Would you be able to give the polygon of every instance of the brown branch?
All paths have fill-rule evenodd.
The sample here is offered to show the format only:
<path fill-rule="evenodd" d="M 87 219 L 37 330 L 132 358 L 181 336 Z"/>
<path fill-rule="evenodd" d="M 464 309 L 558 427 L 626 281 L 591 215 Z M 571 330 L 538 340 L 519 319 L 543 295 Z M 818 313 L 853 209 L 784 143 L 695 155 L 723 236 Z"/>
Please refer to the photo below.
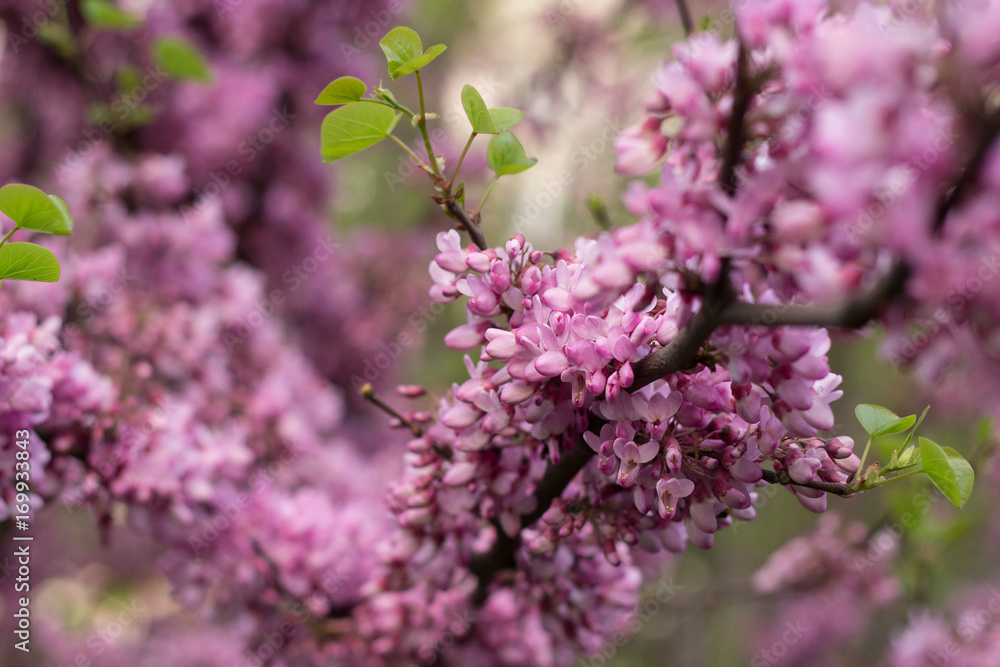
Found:
<path fill-rule="evenodd" d="M 676 2 L 685 34 L 688 38 L 694 31 L 694 26 L 691 14 L 688 6 L 686 0 L 676 0 Z"/>
<path fill-rule="evenodd" d="M 994 142 L 1000 134 L 1000 111 L 983 119 L 976 140 L 974 152 L 956 182 L 939 202 L 935 212 L 932 230 L 935 235 L 939 235 L 943 229 L 947 215 L 969 188 L 973 186 L 978 179 L 979 173 L 991 149 Z"/>
<path fill-rule="evenodd" d="M 633 384 L 627 390 L 633 392 L 659 379 L 697 366 L 700 348 L 719 324 L 721 314 L 733 299 L 732 289 L 729 283 L 728 260 L 724 260 L 719 279 L 703 296 L 701 307 L 688 324 L 670 344 L 652 353 L 635 364 Z M 753 92 L 749 78 L 748 53 L 741 43 L 738 52 L 734 103 L 728 126 L 727 140 L 720 170 L 720 184 L 731 197 L 736 191 L 735 170 L 744 146 L 746 131 L 744 123 Z M 536 510 L 522 517 L 522 529 L 534 523 L 547 511 L 554 499 L 562 494 L 568 484 L 593 457 L 595 453 L 584 442 L 577 442 L 576 447 L 564 454 L 559 463 L 548 467 L 536 491 Z M 473 601 L 478 605 L 485 601 L 490 583 L 499 571 L 516 567 L 514 556 L 521 540 L 508 536 L 496 522 L 497 539 L 488 552 L 472 557 L 469 568 L 479 580 Z M 446 201 L 447 210 L 456 217 L 459 212 L 468 220 L 463 209 L 452 201 Z M 591 428 L 600 427 L 595 416 L 591 418 Z M 479 229 L 470 219 L 465 229 Z"/>
<path fill-rule="evenodd" d="M 670 344 L 652 353 L 635 365 L 635 379 L 628 391 L 633 392 L 661 377 L 665 377 L 694 367 L 698 364 L 697 357 L 702 345 L 717 325 L 718 308 L 704 306 L 693 318 L 689 326 L 682 330 Z M 560 496 L 570 482 L 594 456 L 595 452 L 580 439 L 574 449 L 564 452 L 559 462 L 548 467 L 539 483 L 535 494 L 537 501 L 535 510 L 522 516 L 522 528 L 532 525 L 548 510 L 554 499 Z M 486 553 L 472 557 L 469 570 L 478 578 L 478 586 L 473 598 L 476 605 L 485 601 L 490 583 L 498 572 L 515 567 L 515 553 L 520 544 L 520 540 L 509 536 L 494 522 L 498 539 Z M 599 430 L 604 422 L 592 414 L 590 430 Z"/>
<path fill-rule="evenodd" d="M 870 289 L 842 303 L 827 305 L 777 305 L 753 304 L 734 300 L 721 312 L 719 323 L 728 324 L 779 326 L 814 326 L 848 328 L 859 328 L 876 317 L 884 306 L 902 293 L 909 273 L 908 265 L 898 260 L 885 275 Z"/>
<path fill-rule="evenodd" d="M 720 187 L 730 196 L 735 194 L 737 187 L 735 176 L 736 169 L 744 146 L 746 135 L 745 118 L 749 108 L 753 92 L 749 76 L 748 53 L 745 47 L 740 42 L 736 67 L 736 78 L 733 105 L 727 126 L 727 139 L 723 154 L 723 159 L 718 178 Z"/>
<path fill-rule="evenodd" d="M 421 427 L 408 419 L 391 406 L 378 397 L 371 383 L 364 383 L 360 389 L 359 392 L 362 397 L 387 414 L 397 420 L 404 426 L 410 429 L 414 437 L 419 438 L 424 434 Z"/>
<path fill-rule="evenodd" d="M 849 485 L 842 483 L 827 482 L 820 480 L 816 480 L 806 483 L 801 483 L 795 482 L 788 476 L 787 472 L 780 473 L 764 469 L 763 471 L 763 480 L 771 484 L 789 485 L 810 488 L 842 496 L 847 496 L 858 492 Z"/>
<path fill-rule="evenodd" d="M 470 217 L 465 209 L 453 199 L 446 199 L 448 200 L 439 201 L 444 207 L 449 216 L 456 220 L 465 230 L 469 235 L 471 239 L 480 250 L 485 250 L 489 247 L 485 237 L 479 225 Z"/>

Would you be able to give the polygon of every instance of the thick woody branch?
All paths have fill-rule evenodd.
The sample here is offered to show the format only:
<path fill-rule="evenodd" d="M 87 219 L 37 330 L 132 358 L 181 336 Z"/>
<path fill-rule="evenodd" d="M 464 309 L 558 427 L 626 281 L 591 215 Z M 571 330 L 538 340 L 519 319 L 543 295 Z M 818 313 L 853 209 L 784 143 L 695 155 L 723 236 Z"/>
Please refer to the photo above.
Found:
<path fill-rule="evenodd" d="M 1000 133 L 1000 112 L 997 112 L 983 119 L 978 131 L 974 151 L 966 166 L 955 182 L 938 204 L 933 222 L 933 233 L 938 236 L 943 229 L 948 214 L 969 188 L 975 185 L 984 162 Z"/>
<path fill-rule="evenodd" d="M 731 302 L 722 312 L 719 319 L 722 324 L 781 326 L 813 326 L 847 328 L 859 328 L 877 316 L 883 307 L 902 293 L 909 271 L 903 262 L 897 261 L 885 275 L 869 290 L 841 303 L 828 305 L 776 305 L 754 304 L 738 301 Z"/>
<path fill-rule="evenodd" d="M 734 195 L 738 185 L 736 181 L 736 171 L 743 149 L 746 137 L 746 127 L 745 118 L 749 108 L 753 93 L 749 72 L 748 55 L 746 48 L 741 43 L 739 46 L 736 69 L 736 78 L 733 105 L 727 127 L 727 140 L 723 151 L 722 162 L 718 177 L 720 187 L 730 196 Z"/>
<path fill-rule="evenodd" d="M 443 201 L 443 205 L 449 216 L 456 220 L 469 235 L 474 244 L 481 250 L 485 250 L 489 247 L 484 234 L 477 222 L 472 219 L 464 208 L 453 199 L 448 199 Z"/>
<path fill-rule="evenodd" d="M 785 473 L 780 473 L 769 470 L 763 470 L 763 480 L 771 484 L 775 484 L 788 485 L 814 489 L 837 495 L 844 496 L 850 495 L 858 491 L 850 487 L 850 485 L 842 483 L 827 482 L 820 480 L 814 480 L 807 483 L 801 483 L 795 482 Z"/>
<path fill-rule="evenodd" d="M 676 2 L 684 31 L 686 36 L 690 36 L 694 30 L 694 26 L 691 13 L 686 0 L 676 0 Z"/>
<path fill-rule="evenodd" d="M 635 368 L 635 379 L 629 391 L 635 391 L 657 379 L 692 368 L 697 364 L 697 357 L 702 345 L 714 329 L 717 323 L 715 309 L 705 307 L 694 316 L 689 326 L 682 330 L 674 341 L 640 361 Z M 531 526 L 548 510 L 555 498 L 559 497 L 571 481 L 593 457 L 596 453 L 580 439 L 575 448 L 564 453 L 558 463 L 549 466 L 540 481 L 535 493 L 537 503 L 534 511 L 522 516 L 522 527 Z M 473 558 L 470 564 L 470 570 L 477 578 L 479 583 L 473 599 L 477 605 L 485 601 L 490 583 L 499 571 L 515 568 L 515 554 L 521 540 L 507 535 L 500 526 L 494 523 L 498 538 L 489 551 Z M 591 416 L 591 430 L 599 429 L 603 422 L 597 416 Z"/>

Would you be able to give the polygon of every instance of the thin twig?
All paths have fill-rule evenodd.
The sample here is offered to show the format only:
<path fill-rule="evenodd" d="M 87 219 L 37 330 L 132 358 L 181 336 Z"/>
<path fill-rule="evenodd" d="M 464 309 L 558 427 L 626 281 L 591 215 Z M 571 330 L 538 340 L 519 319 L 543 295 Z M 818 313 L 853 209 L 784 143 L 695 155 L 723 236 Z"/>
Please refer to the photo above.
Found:
<path fill-rule="evenodd" d="M 749 108 L 753 92 L 750 80 L 747 49 L 740 43 L 738 49 L 735 86 L 733 104 L 727 127 L 727 139 L 723 154 L 723 162 L 720 168 L 718 179 L 720 187 L 731 196 L 736 193 L 737 185 L 735 178 L 735 172 L 744 146 L 746 133 L 745 118 Z"/>
<path fill-rule="evenodd" d="M 443 202 L 446 212 L 453 218 L 463 227 L 477 247 L 481 250 L 485 250 L 489 247 L 485 237 L 480 227 L 468 214 L 463 207 L 452 199 L 448 199 Z"/>
<path fill-rule="evenodd" d="M 720 314 L 720 323 L 727 324 L 777 326 L 812 326 L 850 328 L 860 328 L 876 317 L 884 306 L 902 293 L 910 271 L 904 262 L 898 260 L 887 273 L 869 290 L 841 303 L 826 305 L 780 305 L 752 304 L 740 301 L 732 301 Z"/>
<path fill-rule="evenodd" d="M 688 6 L 686 0 L 675 0 L 680 14 L 681 21 L 685 32 L 685 35 L 689 37 L 694 32 L 694 26 L 691 14 Z"/>
<path fill-rule="evenodd" d="M 359 390 L 360 395 L 366 400 L 374 405 L 390 416 L 398 420 L 405 426 L 409 428 L 415 437 L 420 438 L 424 434 L 420 426 L 410 421 L 397 411 L 378 397 L 375 392 L 373 386 L 369 383 L 365 383 Z"/>
<path fill-rule="evenodd" d="M 635 367 L 635 379 L 628 391 L 633 392 L 656 379 L 689 369 L 697 365 L 697 357 L 702 345 L 715 327 L 715 309 L 704 307 L 693 318 L 690 326 L 681 331 L 674 341 L 640 361 Z M 550 507 L 554 499 L 562 494 L 569 483 L 595 455 L 594 451 L 580 439 L 574 448 L 563 453 L 559 462 L 548 467 L 539 483 L 535 493 L 536 501 L 536 510 L 522 516 L 521 525 L 526 528 L 536 522 Z M 489 586 L 497 572 L 515 567 L 514 555 L 520 544 L 519 539 L 510 537 L 498 526 L 496 540 L 489 551 L 472 559 L 470 569 L 479 580 L 474 600 L 478 605 L 485 601 Z M 600 430 L 603 420 L 591 415 L 591 430 Z"/>
<path fill-rule="evenodd" d="M 977 181 L 983 164 L 1000 132 L 1000 112 L 997 112 L 984 119 L 979 129 L 974 151 L 968 163 L 955 183 L 940 201 L 935 212 L 932 230 L 935 235 L 939 235 L 943 229 L 944 224 L 948 214 L 954 206 L 971 186 Z"/>
<path fill-rule="evenodd" d="M 843 483 L 827 482 L 820 480 L 814 480 L 807 483 L 799 483 L 792 480 L 787 473 L 779 473 L 766 469 L 761 471 L 763 472 L 763 480 L 771 484 L 776 484 L 796 486 L 810 488 L 842 496 L 847 496 L 859 492 L 849 485 Z"/>

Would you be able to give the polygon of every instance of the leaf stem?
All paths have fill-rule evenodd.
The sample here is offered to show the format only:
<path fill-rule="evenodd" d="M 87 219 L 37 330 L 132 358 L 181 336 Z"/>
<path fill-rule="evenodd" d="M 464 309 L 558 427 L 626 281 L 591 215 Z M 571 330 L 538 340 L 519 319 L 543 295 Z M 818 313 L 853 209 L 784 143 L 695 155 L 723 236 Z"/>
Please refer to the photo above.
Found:
<path fill-rule="evenodd" d="M 393 140 L 407 153 L 415 160 L 419 167 L 425 171 L 429 171 L 430 169 L 419 157 L 416 153 L 415 153 L 403 142 L 393 134 L 387 135 Z"/>
<path fill-rule="evenodd" d="M 870 449 L 873 442 L 873 437 L 869 436 L 866 446 L 864 450 L 858 467 L 858 471 L 863 471 L 865 462 Z M 853 481 L 854 477 L 857 473 L 852 476 L 850 481 Z"/>
<path fill-rule="evenodd" d="M 473 130 L 459 158 L 452 176 L 447 185 L 447 191 L 446 195 L 450 195 L 450 190 L 456 179 L 460 168 L 469 149 L 478 133 Z"/>
<path fill-rule="evenodd" d="M 859 488 L 859 491 L 864 491 L 876 488 L 897 480 L 923 473 L 923 466 L 920 466 L 919 469 L 913 469 L 891 477 L 883 477 L 876 481 L 870 484 L 866 483 Z"/>
<path fill-rule="evenodd" d="M 18 227 L 14 226 L 0 242 L 0 247 L 6 244 L 6 243 L 15 232 L 17 231 Z"/>
<path fill-rule="evenodd" d="M 473 215 L 474 218 L 478 218 L 483 207 L 487 199 L 491 193 L 494 186 L 500 177 L 497 173 L 491 181 L 478 206 Z"/>
<path fill-rule="evenodd" d="M 420 117 L 417 123 L 423 138 L 432 170 L 435 175 L 440 177 L 440 173 L 438 167 L 437 162 L 426 126 L 426 119 L 424 97 L 419 69 L 415 73 L 418 90 L 420 109 Z"/>
<path fill-rule="evenodd" d="M 378 96 L 379 100 L 372 100 L 373 102 L 380 103 L 395 109 L 405 114 L 411 119 L 415 116 L 414 112 L 403 106 L 389 96 L 379 92 L 374 93 Z"/>

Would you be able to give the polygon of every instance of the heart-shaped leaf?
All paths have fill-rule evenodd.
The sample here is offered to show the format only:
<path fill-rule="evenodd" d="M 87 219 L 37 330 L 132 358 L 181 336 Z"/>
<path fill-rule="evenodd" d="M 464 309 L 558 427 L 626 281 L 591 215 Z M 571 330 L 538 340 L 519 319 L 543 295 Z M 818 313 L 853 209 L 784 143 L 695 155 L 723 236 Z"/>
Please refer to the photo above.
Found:
<path fill-rule="evenodd" d="M 463 87 L 461 95 L 462 104 L 474 132 L 485 134 L 496 134 L 498 131 L 493 124 L 490 112 L 478 91 L 472 86 L 467 84 Z"/>
<path fill-rule="evenodd" d="M 441 44 L 433 46 L 424 51 L 420 37 L 415 31 L 407 27 L 400 26 L 393 29 L 382 38 L 379 43 L 388 60 L 388 71 L 390 78 L 396 79 L 416 71 L 424 67 L 446 50 L 446 46 Z"/>
<path fill-rule="evenodd" d="M 84 0 L 79 7 L 87 24 L 99 28 L 107 30 L 129 30 L 137 27 L 142 24 L 139 19 L 131 14 L 127 13 L 108 0 Z"/>
<path fill-rule="evenodd" d="M 491 138 L 488 148 L 488 166 L 498 175 L 509 175 L 519 173 L 537 164 L 537 159 L 527 157 L 523 148 L 518 140 L 508 129 Z"/>
<path fill-rule="evenodd" d="M 379 44 L 387 59 L 390 77 L 395 70 L 404 64 L 422 55 L 423 51 L 421 39 L 415 31 L 407 27 L 400 26 L 392 29 L 380 40 Z"/>
<path fill-rule="evenodd" d="M 329 113 L 324 120 L 321 129 L 321 152 L 324 162 L 330 163 L 356 153 L 369 147 L 388 137 L 402 115 L 383 105 L 359 102 L 344 106 Z"/>
<path fill-rule="evenodd" d="M 405 63 L 396 69 L 390 76 L 393 80 L 414 72 L 424 67 L 439 56 L 443 52 L 448 48 L 444 44 L 439 44 L 428 48 L 426 52 L 419 56 Z"/>
<path fill-rule="evenodd" d="M 62 223 L 59 227 L 58 235 L 72 235 L 73 221 L 71 215 L 65 202 L 62 198 L 56 195 L 48 195 L 49 198 L 59 210 L 62 217 Z"/>
<path fill-rule="evenodd" d="M 205 82 L 211 81 L 211 75 L 210 70 L 203 56 L 197 48 L 185 40 L 174 38 L 167 38 L 156 41 L 153 51 L 158 63 L 168 75 L 176 79 L 187 79 Z"/>
<path fill-rule="evenodd" d="M 11 184 L 0 188 L 0 210 L 10 218 L 20 228 L 45 233 L 60 235 L 70 235 L 72 231 L 72 220 L 64 202 L 59 197 L 51 197 L 38 188 L 21 184 Z"/>
<path fill-rule="evenodd" d="M 524 112 L 513 108 L 498 107 L 489 109 L 489 114 L 493 125 L 497 132 L 501 132 L 512 127 L 521 121 L 525 116 Z"/>
<path fill-rule="evenodd" d="M 970 465 L 958 452 L 951 448 L 943 447 L 924 437 L 918 438 L 923 466 L 923 471 L 948 500 L 958 507 L 962 507 L 968 499 L 971 492 L 974 480 L 974 472 Z"/>
<path fill-rule="evenodd" d="M 899 417 L 889 410 L 881 406 L 866 404 L 859 404 L 855 410 L 856 416 L 867 433 L 873 438 L 884 435 L 906 431 L 916 422 L 915 414 L 903 418 Z"/>
<path fill-rule="evenodd" d="M 363 97 L 367 90 L 366 84 L 358 78 L 351 76 L 343 76 L 328 84 L 316 99 L 315 103 L 319 105 L 340 105 L 358 101 Z"/>
<path fill-rule="evenodd" d="M 36 244 L 23 242 L 9 242 L 0 248 L 0 279 L 8 279 L 47 282 L 57 282 L 60 276 L 60 265 L 54 254 L 49 250 Z"/>

